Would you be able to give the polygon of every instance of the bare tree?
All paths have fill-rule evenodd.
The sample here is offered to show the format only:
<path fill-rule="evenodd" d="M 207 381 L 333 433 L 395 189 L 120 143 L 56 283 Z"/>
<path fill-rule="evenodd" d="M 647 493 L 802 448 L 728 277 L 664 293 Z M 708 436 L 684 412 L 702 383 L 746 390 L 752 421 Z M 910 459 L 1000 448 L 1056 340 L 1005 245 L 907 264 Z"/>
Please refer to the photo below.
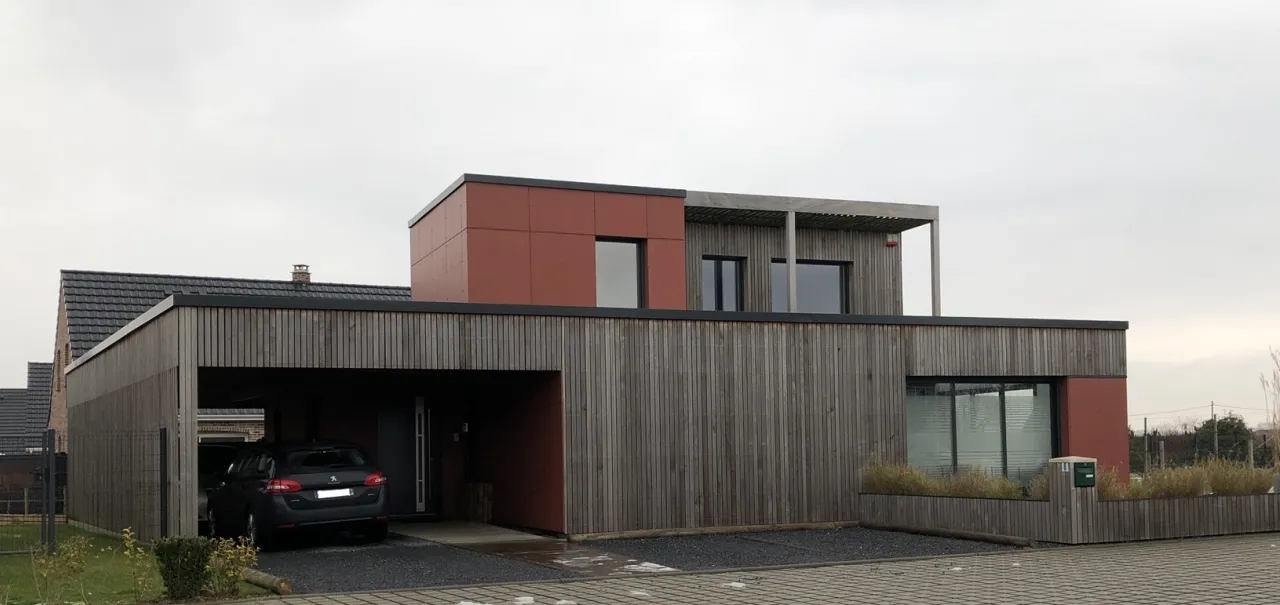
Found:
<path fill-rule="evenodd" d="M 1280 442 L 1276 440 L 1280 437 L 1280 350 L 1269 348 L 1270 356 L 1273 363 L 1270 377 L 1265 374 L 1260 375 L 1260 380 L 1264 393 L 1265 403 L 1270 424 L 1269 431 L 1272 445 L 1271 449 L 1274 465 L 1280 469 L 1280 447 L 1276 447 Z"/>

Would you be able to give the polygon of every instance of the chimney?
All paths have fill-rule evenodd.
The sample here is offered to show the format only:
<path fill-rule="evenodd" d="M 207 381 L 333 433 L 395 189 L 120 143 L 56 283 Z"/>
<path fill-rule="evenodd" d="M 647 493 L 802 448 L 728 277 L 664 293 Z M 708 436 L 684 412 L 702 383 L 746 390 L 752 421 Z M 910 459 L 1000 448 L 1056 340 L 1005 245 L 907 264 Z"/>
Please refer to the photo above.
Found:
<path fill-rule="evenodd" d="M 311 279 L 311 274 L 309 270 L 309 265 L 303 264 L 293 264 L 292 281 L 296 283 L 310 283 Z"/>

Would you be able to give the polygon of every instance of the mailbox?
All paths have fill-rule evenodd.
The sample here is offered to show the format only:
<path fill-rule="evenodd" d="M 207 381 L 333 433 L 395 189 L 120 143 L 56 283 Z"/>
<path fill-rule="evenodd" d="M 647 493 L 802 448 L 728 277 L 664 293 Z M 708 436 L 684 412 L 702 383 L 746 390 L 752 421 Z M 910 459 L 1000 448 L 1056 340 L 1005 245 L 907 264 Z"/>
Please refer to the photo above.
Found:
<path fill-rule="evenodd" d="M 1092 462 L 1072 462 L 1073 472 L 1073 484 L 1075 488 L 1089 488 L 1096 487 L 1096 463 Z"/>

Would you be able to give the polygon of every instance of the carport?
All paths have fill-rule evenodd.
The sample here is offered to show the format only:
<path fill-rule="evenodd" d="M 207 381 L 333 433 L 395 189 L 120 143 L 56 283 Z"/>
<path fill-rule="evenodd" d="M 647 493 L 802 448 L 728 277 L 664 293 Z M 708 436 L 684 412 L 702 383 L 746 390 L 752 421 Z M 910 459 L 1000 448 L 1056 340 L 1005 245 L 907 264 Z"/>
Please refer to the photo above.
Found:
<path fill-rule="evenodd" d="M 200 407 L 263 407 L 266 440 L 276 442 L 336 439 L 357 443 L 378 462 L 391 481 L 391 514 L 403 518 L 469 518 L 477 514 L 467 510 L 464 485 L 492 485 L 492 521 L 503 525 L 555 532 L 563 532 L 562 409 L 559 372 L 454 370 L 375 370 L 340 368 L 202 368 L 197 371 Z"/>
<path fill-rule="evenodd" d="M 363 444 L 391 477 L 397 515 L 450 517 L 461 514 L 466 482 L 492 483 L 492 522 L 580 536 L 680 528 L 792 526 L 859 520 L 858 471 L 869 456 L 906 460 L 906 384 L 911 377 L 1036 378 L 1079 386 L 1092 377 L 1113 379 L 1124 374 L 1124 323 L 1064 320 L 831 315 L 500 305 L 462 303 L 216 296 L 175 294 L 77 359 L 67 370 L 71 460 L 110 460 L 130 484 L 104 486 L 74 464 L 68 480 L 72 519 L 109 529 L 163 525 L 169 533 L 196 533 L 197 414 L 202 408 L 264 408 L 268 439 L 344 438 Z M 153 431 L 167 428 L 168 473 L 163 481 L 147 467 L 128 473 L 132 460 L 104 439 L 77 441 L 77 435 L 106 431 Z M 144 507 L 103 518 L 101 502 L 136 493 L 164 493 L 170 515 Z M 1066 426 L 1076 426 L 1089 417 L 1091 390 L 1062 387 L 1059 400 Z M 1063 455 L 1089 444 L 1064 437 Z"/>

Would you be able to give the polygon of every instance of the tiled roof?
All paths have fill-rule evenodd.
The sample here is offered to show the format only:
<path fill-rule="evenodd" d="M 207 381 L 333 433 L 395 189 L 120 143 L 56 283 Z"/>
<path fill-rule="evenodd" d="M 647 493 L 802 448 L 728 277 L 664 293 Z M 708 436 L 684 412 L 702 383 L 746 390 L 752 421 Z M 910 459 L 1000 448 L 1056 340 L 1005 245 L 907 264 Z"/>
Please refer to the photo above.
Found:
<path fill-rule="evenodd" d="M 303 283 L 284 280 L 267 280 L 63 270 L 62 275 L 62 293 L 65 301 L 72 359 L 77 358 L 143 313 L 173 294 L 194 294 L 240 296 L 278 296 L 368 300 L 410 300 L 410 287 L 321 283 Z M 261 409 L 202 410 L 202 414 L 261 414 Z"/>
<path fill-rule="evenodd" d="M 38 437 L 28 436 L 26 429 L 26 416 L 27 404 L 26 389 L 0 389 L 0 452 L 5 454 L 22 453 L 26 447 L 31 447 L 40 445 Z"/>
<path fill-rule="evenodd" d="M 53 364 L 44 362 L 28 362 L 26 399 L 27 403 L 26 424 L 28 432 L 33 435 L 39 434 L 48 427 L 52 390 Z"/>

